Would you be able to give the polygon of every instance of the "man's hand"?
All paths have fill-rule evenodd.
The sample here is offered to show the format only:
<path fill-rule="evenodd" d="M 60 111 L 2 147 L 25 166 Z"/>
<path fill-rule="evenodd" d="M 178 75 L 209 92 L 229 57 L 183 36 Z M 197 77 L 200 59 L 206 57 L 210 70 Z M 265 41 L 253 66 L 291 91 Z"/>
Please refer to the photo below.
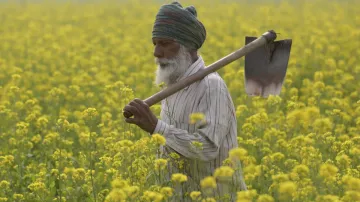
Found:
<path fill-rule="evenodd" d="M 123 111 L 127 111 L 133 114 L 133 118 L 126 118 L 125 116 L 125 121 L 131 124 L 135 124 L 144 130 L 150 133 L 153 133 L 156 127 L 158 119 L 156 117 L 152 112 L 147 104 L 143 101 L 139 99 L 136 98 L 124 107 Z"/>

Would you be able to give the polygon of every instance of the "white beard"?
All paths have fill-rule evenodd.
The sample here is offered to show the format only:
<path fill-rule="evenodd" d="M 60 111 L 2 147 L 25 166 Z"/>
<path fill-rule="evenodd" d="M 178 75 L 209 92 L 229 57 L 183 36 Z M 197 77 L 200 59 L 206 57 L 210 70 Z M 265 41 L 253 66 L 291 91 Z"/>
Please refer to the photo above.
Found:
<path fill-rule="evenodd" d="M 169 85 L 175 83 L 178 78 L 183 75 L 191 64 L 192 64 L 191 55 L 183 45 L 180 45 L 180 48 L 178 53 L 175 57 L 171 59 L 161 58 L 155 58 L 155 62 L 158 66 L 156 72 L 156 79 L 155 81 L 156 85 L 163 83 L 166 85 Z"/>

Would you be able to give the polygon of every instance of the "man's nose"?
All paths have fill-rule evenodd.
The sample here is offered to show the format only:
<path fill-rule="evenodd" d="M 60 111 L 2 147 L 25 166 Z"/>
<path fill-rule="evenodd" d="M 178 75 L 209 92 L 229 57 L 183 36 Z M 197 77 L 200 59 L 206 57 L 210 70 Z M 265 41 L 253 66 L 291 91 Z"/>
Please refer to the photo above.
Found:
<path fill-rule="evenodd" d="M 154 49 L 154 56 L 158 58 L 164 57 L 163 56 L 163 50 L 161 50 L 161 49 L 157 44 Z"/>

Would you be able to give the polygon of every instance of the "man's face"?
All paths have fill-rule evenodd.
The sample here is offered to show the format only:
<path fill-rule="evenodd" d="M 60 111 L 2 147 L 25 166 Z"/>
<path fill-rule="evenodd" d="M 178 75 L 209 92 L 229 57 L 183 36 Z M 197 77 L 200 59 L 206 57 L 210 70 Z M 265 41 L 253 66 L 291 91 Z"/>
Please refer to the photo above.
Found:
<path fill-rule="evenodd" d="M 184 74 L 187 69 L 192 63 L 191 56 L 188 50 L 182 45 L 173 40 L 170 39 L 154 38 L 153 41 L 155 47 L 154 50 L 155 62 L 158 66 L 156 73 L 156 79 L 155 83 L 158 85 L 163 82 L 167 85 L 175 83 L 178 78 Z"/>
<path fill-rule="evenodd" d="M 154 56 L 157 58 L 165 58 L 170 59 L 176 56 L 180 48 L 180 44 L 174 40 L 170 39 L 160 38 L 153 38 L 154 50 Z"/>

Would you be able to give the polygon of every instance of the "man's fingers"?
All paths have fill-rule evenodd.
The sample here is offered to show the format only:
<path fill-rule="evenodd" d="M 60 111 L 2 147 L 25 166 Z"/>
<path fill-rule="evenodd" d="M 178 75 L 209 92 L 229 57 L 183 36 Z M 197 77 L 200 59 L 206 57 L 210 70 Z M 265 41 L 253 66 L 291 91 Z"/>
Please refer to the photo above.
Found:
<path fill-rule="evenodd" d="M 147 111 L 149 111 L 149 107 L 144 101 L 137 98 L 135 98 L 134 101 L 136 103 L 141 106 L 141 107 Z"/>
<path fill-rule="evenodd" d="M 130 117 L 134 115 L 130 112 L 128 110 L 127 112 L 124 108 L 123 110 L 123 116 L 126 118 L 130 118 Z"/>
<path fill-rule="evenodd" d="M 134 118 L 125 118 L 125 122 L 132 124 L 137 124 L 137 120 Z"/>
<path fill-rule="evenodd" d="M 149 108 L 147 104 L 145 102 L 141 100 L 136 98 L 137 99 L 134 99 L 131 103 L 132 106 L 136 106 L 140 113 L 144 114 L 144 115 L 148 113 L 149 112 Z"/>
<path fill-rule="evenodd" d="M 144 103 L 141 99 L 137 98 L 136 97 L 133 101 L 137 103 L 142 104 Z"/>
<path fill-rule="evenodd" d="M 141 103 L 140 105 L 136 100 L 135 102 L 136 99 L 132 101 L 128 104 L 131 106 L 133 106 L 137 108 L 138 109 L 142 108 L 141 107 Z"/>
<path fill-rule="evenodd" d="M 128 106 L 125 106 L 123 111 L 127 111 L 134 115 L 135 116 L 139 116 L 140 114 L 139 110 L 135 107 L 130 105 L 126 105 Z"/>
<path fill-rule="evenodd" d="M 143 106 L 150 107 L 142 100 L 137 98 L 136 97 L 133 101 Z"/>

